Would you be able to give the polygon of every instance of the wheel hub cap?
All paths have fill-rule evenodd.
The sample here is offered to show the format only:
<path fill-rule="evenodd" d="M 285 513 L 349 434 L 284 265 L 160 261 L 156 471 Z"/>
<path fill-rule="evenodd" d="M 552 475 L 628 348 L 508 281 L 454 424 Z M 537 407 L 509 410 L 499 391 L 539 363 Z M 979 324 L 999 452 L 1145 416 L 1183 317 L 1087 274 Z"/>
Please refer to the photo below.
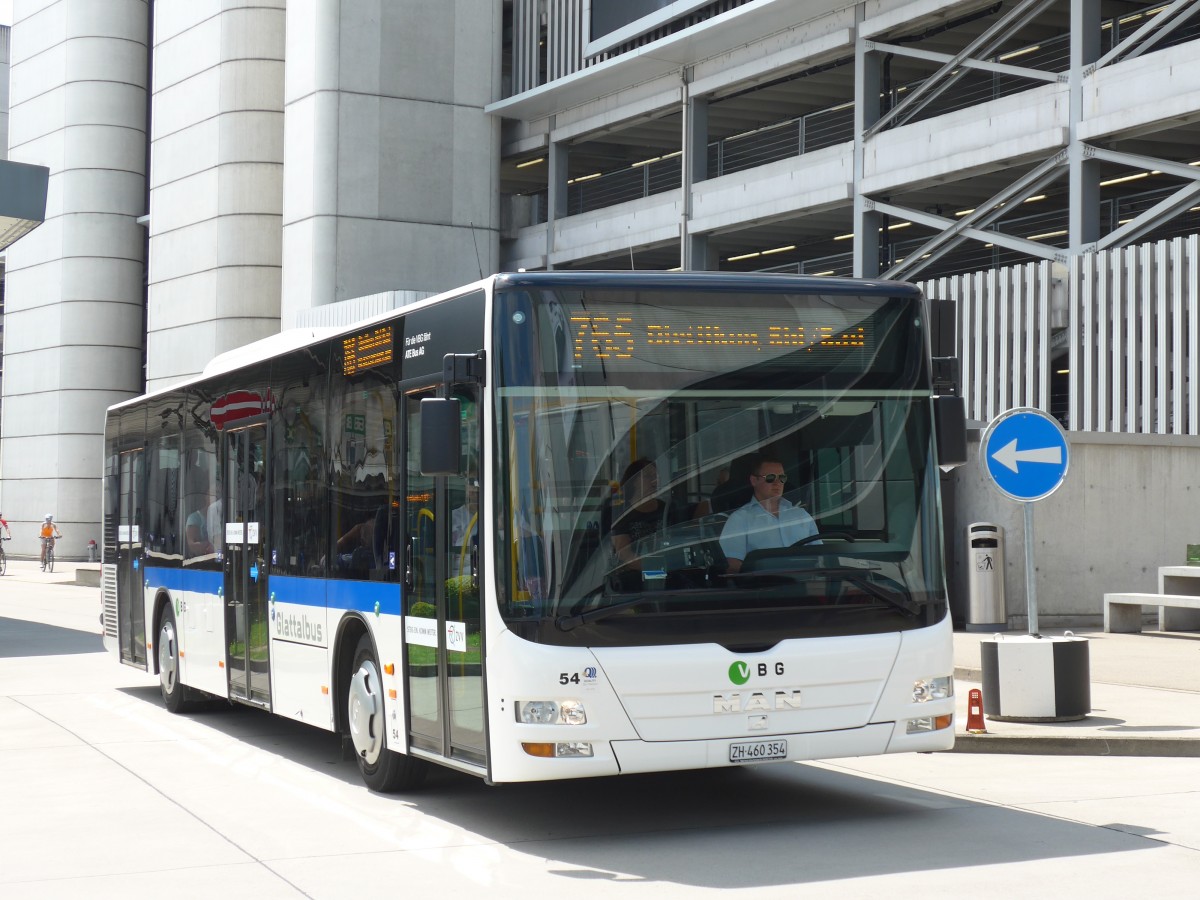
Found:
<path fill-rule="evenodd" d="M 378 694 L 379 686 L 378 672 L 372 661 L 365 661 L 351 678 L 348 716 L 351 737 L 356 751 L 365 762 L 373 765 L 378 759 L 383 745 L 382 728 L 381 699 Z"/>
<path fill-rule="evenodd" d="M 159 656 L 160 680 L 163 687 L 168 693 L 173 692 L 178 679 L 177 670 L 178 664 L 177 660 L 175 635 L 172 627 L 168 623 L 161 629 L 158 652 Z"/>

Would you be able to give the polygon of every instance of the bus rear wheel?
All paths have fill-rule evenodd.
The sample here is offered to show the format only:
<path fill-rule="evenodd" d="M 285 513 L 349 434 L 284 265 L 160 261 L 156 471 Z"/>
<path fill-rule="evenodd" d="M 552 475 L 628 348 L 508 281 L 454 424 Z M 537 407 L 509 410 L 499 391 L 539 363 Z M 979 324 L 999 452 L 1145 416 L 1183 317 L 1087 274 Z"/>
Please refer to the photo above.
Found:
<path fill-rule="evenodd" d="M 173 611 L 169 605 L 164 608 L 158 636 L 158 654 L 160 685 L 160 691 L 167 710 L 173 713 L 181 713 L 193 708 L 195 704 L 192 692 L 180 682 L 180 659 L 177 630 Z"/>
<path fill-rule="evenodd" d="M 347 699 L 347 719 L 361 777 L 370 790 L 384 793 L 415 788 L 424 780 L 428 767 L 424 761 L 388 749 L 387 745 L 384 709 L 384 693 L 379 668 L 369 636 L 363 635 L 356 648 Z"/>

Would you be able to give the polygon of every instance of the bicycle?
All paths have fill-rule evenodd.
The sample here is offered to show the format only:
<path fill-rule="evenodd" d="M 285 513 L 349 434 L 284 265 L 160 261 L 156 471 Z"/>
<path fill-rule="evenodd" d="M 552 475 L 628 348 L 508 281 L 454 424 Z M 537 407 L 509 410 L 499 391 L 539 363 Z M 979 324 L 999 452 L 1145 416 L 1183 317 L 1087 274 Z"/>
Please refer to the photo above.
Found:
<path fill-rule="evenodd" d="M 49 539 L 47 543 L 41 564 L 41 571 L 53 573 L 54 561 L 54 539 Z"/>
<path fill-rule="evenodd" d="M 11 539 L 10 537 L 0 536 L 0 576 L 5 575 L 7 564 L 7 558 L 3 548 L 2 542 Z"/>

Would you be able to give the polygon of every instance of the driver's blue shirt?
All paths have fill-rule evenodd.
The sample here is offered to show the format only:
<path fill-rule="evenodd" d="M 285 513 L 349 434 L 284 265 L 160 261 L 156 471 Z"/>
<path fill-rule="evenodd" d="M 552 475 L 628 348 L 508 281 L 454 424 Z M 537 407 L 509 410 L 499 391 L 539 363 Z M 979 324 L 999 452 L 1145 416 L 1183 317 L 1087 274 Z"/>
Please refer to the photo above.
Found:
<path fill-rule="evenodd" d="M 774 549 L 787 547 L 804 538 L 818 533 L 818 528 L 808 512 L 780 497 L 778 518 L 771 514 L 753 497 L 748 503 L 731 513 L 723 528 L 719 542 L 726 557 L 743 561 L 752 550 Z"/>

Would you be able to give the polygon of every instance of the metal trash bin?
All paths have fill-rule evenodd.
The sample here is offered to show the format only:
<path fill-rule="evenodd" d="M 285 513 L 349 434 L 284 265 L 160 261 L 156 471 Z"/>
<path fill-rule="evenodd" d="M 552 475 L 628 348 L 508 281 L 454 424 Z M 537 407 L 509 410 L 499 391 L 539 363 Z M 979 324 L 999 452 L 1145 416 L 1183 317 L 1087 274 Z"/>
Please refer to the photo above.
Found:
<path fill-rule="evenodd" d="M 1004 576 L 1004 528 L 993 523 L 972 523 L 967 527 L 969 583 L 966 631 L 971 632 L 990 632 L 1007 630 Z"/>

